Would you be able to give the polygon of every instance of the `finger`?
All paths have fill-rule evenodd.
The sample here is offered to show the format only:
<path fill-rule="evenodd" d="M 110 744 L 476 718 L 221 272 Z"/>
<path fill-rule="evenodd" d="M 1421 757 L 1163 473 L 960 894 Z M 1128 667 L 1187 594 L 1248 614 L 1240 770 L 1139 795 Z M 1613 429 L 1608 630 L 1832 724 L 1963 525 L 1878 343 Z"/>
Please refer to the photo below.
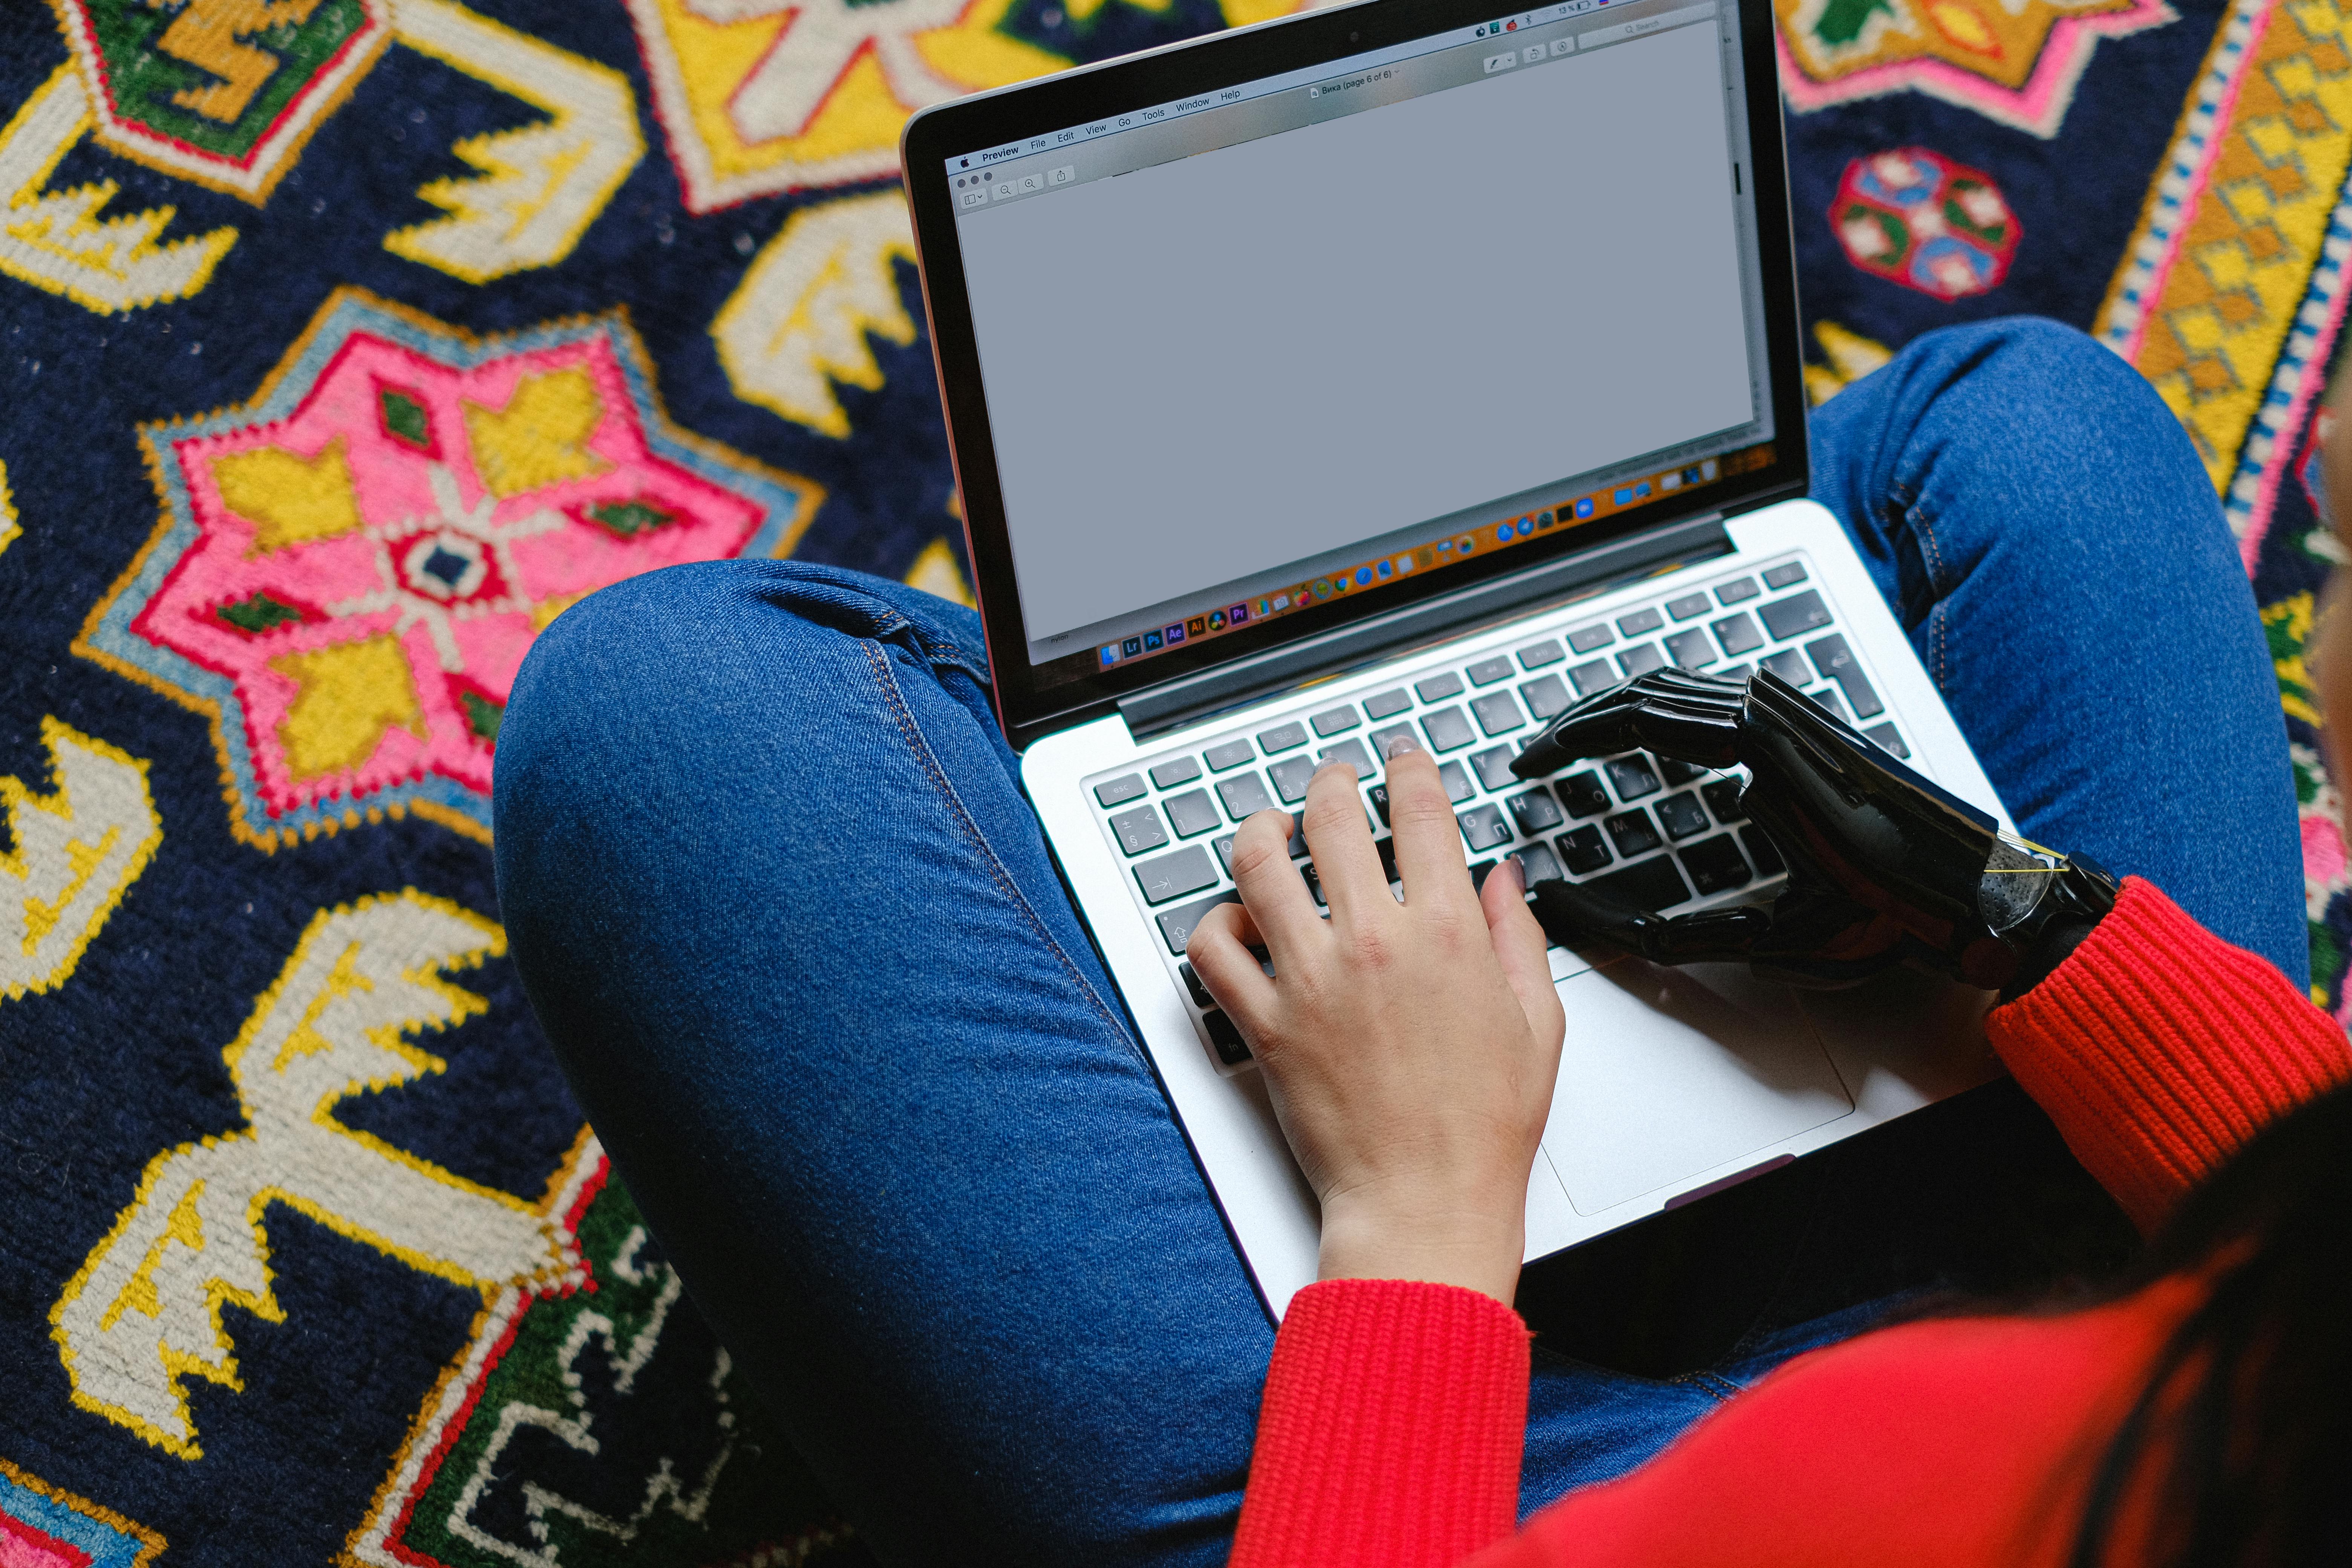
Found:
<path fill-rule="evenodd" d="M 1353 765 L 1335 762 L 1318 770 L 1310 782 L 1305 800 L 1302 828 L 1326 899 L 1336 912 L 1360 909 L 1373 897 L 1392 906 L 1385 874 L 1373 844 Z"/>
<path fill-rule="evenodd" d="M 1759 939 L 1773 926 L 1772 913 L 1756 906 L 1730 906 L 1673 918 L 1625 905 L 1557 879 L 1538 883 L 1528 906 L 1543 930 L 1562 945 L 1587 947 L 1601 942 L 1662 963 L 1737 960 L 1748 957 Z"/>
<path fill-rule="evenodd" d="M 1389 763 L 1388 788 L 1394 853 L 1407 903 L 1436 907 L 1451 901 L 1466 910 L 1475 896 L 1469 880 L 1460 829 L 1433 756 L 1418 748 L 1391 752 Z"/>
<path fill-rule="evenodd" d="M 1251 950 L 1263 945 L 1263 938 L 1246 909 L 1238 903 L 1214 907 L 1196 923 L 1186 950 L 1186 958 L 1215 1000 L 1247 1035 L 1257 1019 L 1266 1016 L 1275 1001 L 1275 981 L 1266 975 Z"/>
<path fill-rule="evenodd" d="M 1498 960 L 1507 979 L 1539 1039 L 1557 1039 L 1562 1025 L 1562 1012 L 1550 973 L 1546 934 L 1526 903 L 1523 866 L 1515 856 L 1503 861 L 1480 889 L 1481 904 Z"/>
<path fill-rule="evenodd" d="M 1233 847 L 1231 869 L 1244 902 L 1274 958 L 1278 971 L 1301 942 L 1321 935 L 1323 922 L 1287 848 L 1295 826 L 1289 814 L 1275 808 L 1255 813 L 1238 827 Z"/>
<path fill-rule="evenodd" d="M 1541 778 L 1582 757 L 1609 755 L 1641 749 L 1705 766 L 1723 768 L 1737 763 L 1739 723 L 1746 700 L 1745 684 L 1673 668 L 1646 673 L 1574 705 L 1512 762 L 1513 771 L 1522 778 Z"/>

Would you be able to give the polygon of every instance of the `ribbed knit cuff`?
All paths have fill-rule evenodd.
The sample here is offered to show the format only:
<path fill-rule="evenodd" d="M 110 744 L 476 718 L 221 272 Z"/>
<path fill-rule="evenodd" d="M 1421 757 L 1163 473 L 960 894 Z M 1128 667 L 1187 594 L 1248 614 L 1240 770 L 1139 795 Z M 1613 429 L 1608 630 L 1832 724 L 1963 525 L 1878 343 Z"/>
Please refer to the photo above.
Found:
<path fill-rule="evenodd" d="M 2127 878 L 2118 902 L 2067 960 L 2029 993 L 1987 1015 L 1988 1036 L 2016 1079 L 2053 1120 L 2074 1153 L 2145 1232 L 2152 1231 L 2185 1194 L 2273 1119 L 2352 1077 L 2352 1048 L 2342 1027 L 2309 1002 L 2271 963 L 2206 931 L 2151 883 Z"/>
<path fill-rule="evenodd" d="M 1231 1568 L 1442 1568 L 1512 1532 L 1516 1521 L 1529 1382 L 1529 1336 L 1518 1315 L 1478 1291 L 1406 1280 L 1337 1280 L 1312 1284 L 1293 1298 L 1273 1352 Z"/>

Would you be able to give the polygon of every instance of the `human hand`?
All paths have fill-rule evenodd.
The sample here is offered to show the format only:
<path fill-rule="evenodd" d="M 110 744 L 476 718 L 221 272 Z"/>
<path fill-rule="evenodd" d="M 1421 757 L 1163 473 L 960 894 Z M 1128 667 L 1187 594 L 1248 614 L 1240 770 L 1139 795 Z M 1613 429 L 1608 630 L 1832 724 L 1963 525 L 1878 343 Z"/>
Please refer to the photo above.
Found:
<path fill-rule="evenodd" d="M 1517 863 L 1506 862 L 1474 890 L 1452 805 L 1427 752 L 1401 749 L 1388 758 L 1390 814 L 1404 901 L 1393 897 L 1368 827 L 1352 766 L 1326 764 L 1310 782 L 1301 825 L 1331 913 L 1323 920 L 1286 849 L 1293 822 L 1279 810 L 1253 815 L 1236 832 L 1232 867 L 1244 903 L 1213 909 L 1193 931 L 1187 958 L 1252 1047 L 1286 1138 L 1322 1207 L 1320 1278 L 1408 1279 L 1466 1286 L 1509 1304 L 1524 1251 L 1526 1189 L 1549 1109 L 1565 1027 L 1539 925 L 1527 909 Z M 1276 973 L 1269 978 L 1249 950 L 1267 950 Z"/>
<path fill-rule="evenodd" d="M 1665 963 L 1745 959 L 1763 976 L 1819 989 L 1853 984 L 1898 963 L 1948 975 L 1977 987 L 2021 989 L 2049 969 L 2116 901 L 2116 884 L 2093 862 L 2047 849 L 2003 831 L 1993 817 L 1944 791 L 1828 714 L 1768 668 L 1740 683 L 1670 668 L 1640 676 L 1571 707 L 1512 763 L 1520 777 L 1541 778 L 1577 758 L 1642 749 L 1706 767 L 1746 766 L 1751 774 L 1739 803 L 1788 862 L 1788 885 L 1769 908 L 1731 905 L 1670 919 L 1622 906 L 1561 880 L 1538 884 L 1532 908 L 1560 942 L 1600 940 Z"/>

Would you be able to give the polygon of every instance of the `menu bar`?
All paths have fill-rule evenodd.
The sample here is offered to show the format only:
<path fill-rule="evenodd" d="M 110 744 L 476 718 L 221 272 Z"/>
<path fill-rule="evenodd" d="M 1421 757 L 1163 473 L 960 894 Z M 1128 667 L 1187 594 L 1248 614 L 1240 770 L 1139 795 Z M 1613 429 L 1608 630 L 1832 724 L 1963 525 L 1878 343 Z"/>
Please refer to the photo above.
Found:
<path fill-rule="evenodd" d="M 1127 112 L 948 159 L 944 165 L 950 174 L 975 171 L 1102 137 L 1282 92 L 1307 89 L 1310 99 L 1353 85 L 1345 79 L 1358 73 L 1601 10 L 1612 4 L 1627 5 L 1635 0 L 1558 0 L 1557 4 L 1321 65 Z M 1703 9 L 1712 15 L 1711 1 Z"/>

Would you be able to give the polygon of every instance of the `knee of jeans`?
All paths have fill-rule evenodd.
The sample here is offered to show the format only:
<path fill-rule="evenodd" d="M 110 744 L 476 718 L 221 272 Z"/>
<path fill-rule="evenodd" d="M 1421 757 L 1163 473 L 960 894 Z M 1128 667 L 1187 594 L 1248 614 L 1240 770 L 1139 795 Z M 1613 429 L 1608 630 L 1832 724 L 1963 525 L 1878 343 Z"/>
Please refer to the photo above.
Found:
<path fill-rule="evenodd" d="M 1969 374 L 2018 410 L 2059 415 L 2073 421 L 2094 420 L 2114 436 L 2117 422 L 2147 421 L 2170 443 L 2189 449 L 2179 422 L 2148 382 L 2124 359 L 2079 329 L 2050 318 L 2021 316 L 1946 329 L 1934 335 L 1953 340 L 1969 362 Z"/>

